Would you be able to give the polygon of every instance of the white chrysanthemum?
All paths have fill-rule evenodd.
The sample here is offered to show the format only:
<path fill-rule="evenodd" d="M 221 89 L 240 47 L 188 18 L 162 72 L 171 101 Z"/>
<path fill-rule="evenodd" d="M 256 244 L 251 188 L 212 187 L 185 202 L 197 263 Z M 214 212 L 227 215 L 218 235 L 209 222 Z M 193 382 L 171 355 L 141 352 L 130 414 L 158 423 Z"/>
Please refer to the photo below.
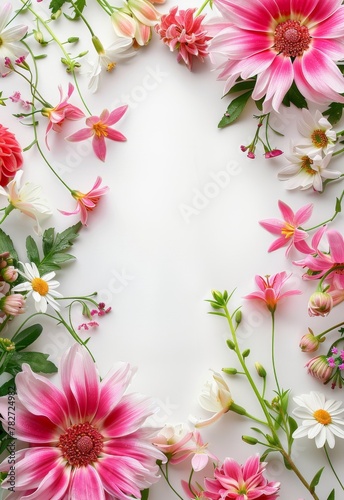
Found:
<path fill-rule="evenodd" d="M 8 183 L 6 189 L 0 186 L 0 195 L 6 196 L 10 204 L 10 209 L 16 208 L 26 215 L 34 219 L 36 222 L 34 229 L 37 234 L 40 235 L 42 231 L 40 225 L 41 221 L 52 213 L 47 201 L 41 197 L 42 187 L 29 182 L 26 182 L 21 188 L 20 185 L 23 171 L 19 170 L 16 174 L 13 180 Z"/>
<path fill-rule="evenodd" d="M 315 156 L 323 153 L 325 155 L 332 153 L 336 142 L 336 132 L 332 130 L 332 126 L 328 120 L 323 116 L 319 110 L 316 110 L 314 117 L 307 108 L 302 108 L 302 119 L 299 120 L 297 124 L 298 131 L 306 138 L 303 144 L 299 144 L 298 147 L 307 155 L 313 158 Z"/>
<path fill-rule="evenodd" d="M 335 446 L 335 436 L 344 438 L 344 429 L 340 426 L 344 426 L 344 419 L 340 416 L 344 411 L 341 401 L 327 400 L 323 394 L 318 392 L 313 391 L 308 394 L 304 394 L 293 398 L 295 402 L 299 407 L 292 412 L 297 417 L 303 419 L 300 427 L 295 430 L 293 434 L 293 439 L 307 436 L 310 439 L 315 439 L 315 443 L 318 449 L 322 447 L 327 443 L 331 449 Z"/>
<path fill-rule="evenodd" d="M 5 58 L 9 58 L 13 62 L 17 59 L 28 54 L 28 52 L 22 44 L 18 43 L 24 36 L 27 33 L 28 27 L 23 25 L 19 25 L 14 27 L 7 28 L 8 21 L 9 22 L 12 10 L 12 4 L 7 2 L 0 7 L 0 73 L 2 76 L 8 73 L 10 70 L 5 64 Z"/>
<path fill-rule="evenodd" d="M 279 180 L 286 181 L 286 189 L 290 190 L 297 189 L 304 190 L 312 188 L 316 191 L 321 192 L 323 189 L 323 179 L 337 179 L 342 173 L 339 171 L 332 171 L 327 168 L 332 158 L 332 154 L 328 154 L 325 156 L 317 155 L 311 158 L 303 150 L 296 147 L 294 153 L 286 158 L 290 163 L 279 172 L 278 175 Z"/>
<path fill-rule="evenodd" d="M 63 296 L 55 290 L 59 286 L 59 282 L 53 279 L 56 273 L 50 272 L 41 277 L 38 269 L 35 263 L 27 263 L 25 264 L 21 263 L 23 267 L 24 271 L 17 271 L 28 280 L 17 285 L 12 288 L 12 292 L 28 292 L 28 295 L 32 295 L 35 302 L 35 307 L 37 312 L 46 313 L 48 303 L 55 311 L 59 311 L 59 306 L 55 298 Z"/>

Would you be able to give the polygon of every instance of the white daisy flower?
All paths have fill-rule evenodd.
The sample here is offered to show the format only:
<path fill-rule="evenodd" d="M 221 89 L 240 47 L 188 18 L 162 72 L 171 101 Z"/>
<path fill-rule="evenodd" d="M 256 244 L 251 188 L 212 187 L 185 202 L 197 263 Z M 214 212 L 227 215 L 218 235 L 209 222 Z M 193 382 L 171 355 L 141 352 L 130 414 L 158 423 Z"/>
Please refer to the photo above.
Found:
<path fill-rule="evenodd" d="M 23 267 L 24 271 L 17 270 L 21 275 L 27 279 L 27 281 L 19 284 L 12 288 L 12 292 L 28 292 L 28 295 L 32 295 L 35 302 L 35 307 L 37 312 L 46 313 L 48 303 L 55 311 L 59 311 L 59 306 L 55 298 L 63 296 L 55 290 L 59 286 L 59 282 L 53 279 L 56 273 L 50 272 L 41 277 L 38 269 L 35 263 L 32 262 L 31 264 L 27 263 L 26 264 L 20 263 Z"/>
<path fill-rule="evenodd" d="M 10 19 L 12 8 L 12 4 L 6 1 L 0 8 L 0 74 L 3 76 L 10 72 L 9 68 L 5 64 L 5 59 L 9 58 L 12 63 L 19 58 L 27 55 L 29 53 L 22 44 L 18 43 L 25 35 L 27 33 L 28 27 L 23 25 L 19 25 L 11 28 L 7 28 L 7 25 Z"/>
<path fill-rule="evenodd" d="M 299 407 L 292 412 L 297 417 L 303 419 L 301 426 L 296 429 L 293 434 L 294 439 L 307 436 L 310 439 L 315 439 L 315 443 L 318 449 L 322 447 L 327 443 L 331 449 L 335 446 L 335 436 L 339 437 L 344 439 L 344 429 L 339 426 L 344 426 L 344 420 L 340 415 L 344 412 L 344 408 L 341 408 L 343 402 L 332 400 L 327 400 L 323 394 L 318 392 L 313 391 L 308 394 L 304 394 L 293 398 L 295 402 Z"/>
<path fill-rule="evenodd" d="M 321 192 L 323 189 L 323 179 L 336 179 L 343 174 L 339 171 L 332 171 L 327 168 L 332 158 L 332 154 L 327 154 L 326 156 L 316 155 L 312 158 L 307 155 L 303 150 L 296 147 L 293 154 L 285 158 L 291 163 L 283 168 L 278 174 L 279 180 L 286 181 L 286 189 L 290 190 L 297 189 L 304 190 L 312 188 L 316 191 Z"/>
<path fill-rule="evenodd" d="M 26 215 L 32 218 L 36 221 L 36 225 L 34 227 L 35 232 L 41 236 L 42 230 L 39 223 L 48 216 L 52 214 L 51 210 L 46 200 L 41 197 L 42 188 L 39 186 L 29 182 L 26 182 L 21 188 L 20 185 L 23 172 L 24 171 L 18 170 L 13 180 L 8 183 L 6 189 L 0 186 L 0 195 L 6 196 L 10 204 L 9 208 L 7 210 L 17 209 Z"/>
<path fill-rule="evenodd" d="M 302 119 L 298 121 L 297 126 L 298 130 L 305 138 L 305 143 L 297 146 L 308 156 L 313 157 L 322 153 L 326 155 L 333 152 L 335 145 L 337 136 L 330 123 L 320 112 L 318 109 L 313 117 L 309 110 L 302 108 Z"/>

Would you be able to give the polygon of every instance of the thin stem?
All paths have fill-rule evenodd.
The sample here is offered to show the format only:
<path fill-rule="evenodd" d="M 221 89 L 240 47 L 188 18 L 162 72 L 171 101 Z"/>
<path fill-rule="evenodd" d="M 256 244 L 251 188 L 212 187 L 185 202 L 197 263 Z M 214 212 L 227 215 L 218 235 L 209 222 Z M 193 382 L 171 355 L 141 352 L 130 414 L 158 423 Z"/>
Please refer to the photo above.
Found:
<path fill-rule="evenodd" d="M 333 216 L 323 222 L 320 223 L 310 228 L 305 229 L 301 228 L 299 229 L 302 229 L 308 232 L 309 231 L 311 231 L 325 225 L 326 224 L 333 221 L 340 212 L 341 211 L 335 210 L 335 212 Z M 341 196 L 336 200 L 338 200 L 336 204 L 337 206 L 338 202 L 340 206 L 344 196 L 344 190 L 343 190 Z"/>
<path fill-rule="evenodd" d="M 195 15 L 195 17 L 199 16 L 207 5 L 211 0 L 205 0 L 198 10 L 197 11 Z"/>
<path fill-rule="evenodd" d="M 275 316 L 274 312 L 271 312 L 272 331 L 271 350 L 272 367 L 273 369 L 274 377 L 277 389 L 279 396 L 281 396 L 281 392 L 278 379 L 277 374 L 275 359 Z"/>
<path fill-rule="evenodd" d="M 332 327 L 331 327 L 324 331 L 320 334 L 315 337 L 319 340 L 324 336 L 331 331 L 340 327 L 344 325 L 344 321 L 341 322 L 337 324 Z"/>
<path fill-rule="evenodd" d="M 84 17 L 82 13 L 77 6 L 73 1 L 74 0 L 70 0 L 70 2 L 73 7 L 77 13 L 79 17 L 83 20 L 84 23 L 90 32 L 91 36 L 95 36 L 94 32 L 93 32 L 92 28 L 85 17 Z"/>
<path fill-rule="evenodd" d="M 344 489 L 344 487 L 337 474 L 334 468 L 328 453 L 328 451 L 325 444 L 324 448 L 325 454 L 331 469 L 339 484 L 342 489 L 343 491 Z"/>
<path fill-rule="evenodd" d="M 166 464 L 166 473 L 163 469 L 162 465 L 160 464 L 159 463 L 159 468 L 167 483 L 170 488 L 180 500 L 184 500 L 178 493 L 174 488 L 170 482 L 169 478 L 168 477 L 168 464 Z"/>

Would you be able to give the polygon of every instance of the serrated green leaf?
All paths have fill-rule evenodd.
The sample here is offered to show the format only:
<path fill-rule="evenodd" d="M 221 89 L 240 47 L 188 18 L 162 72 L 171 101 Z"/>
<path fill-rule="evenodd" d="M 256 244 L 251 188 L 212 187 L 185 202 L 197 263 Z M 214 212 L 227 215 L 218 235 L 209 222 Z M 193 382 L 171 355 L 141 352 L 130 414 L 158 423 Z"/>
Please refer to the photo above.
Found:
<path fill-rule="evenodd" d="M 62 7 L 67 0 L 51 0 L 51 1 L 49 5 L 49 10 L 50 8 L 53 14 L 55 13 L 62 8 Z"/>
<path fill-rule="evenodd" d="M 54 240 L 54 228 L 50 228 L 46 230 L 45 230 L 43 234 L 42 240 L 42 244 L 43 252 L 44 256 L 48 254 L 51 250 L 53 246 Z"/>
<path fill-rule="evenodd" d="M 26 239 L 26 250 L 28 259 L 30 262 L 34 262 L 37 266 L 39 265 L 40 261 L 39 251 L 36 243 L 32 237 L 28 236 Z"/>
<path fill-rule="evenodd" d="M 244 93 L 231 101 L 229 105 L 225 114 L 218 124 L 218 128 L 223 128 L 233 123 L 240 116 L 244 109 L 249 99 L 252 94 L 252 90 Z"/>
<path fill-rule="evenodd" d="M 28 363 L 34 372 L 43 373 L 53 373 L 57 372 L 57 366 L 46 358 L 50 355 L 39 352 L 14 352 L 13 356 L 8 363 L 6 367 L 7 372 L 14 376 L 18 373 L 22 371 L 22 363 Z"/>
<path fill-rule="evenodd" d="M 18 261 L 18 256 L 11 239 L 1 228 L 0 231 L 0 253 L 7 252 L 9 252 L 12 258 Z"/>
<path fill-rule="evenodd" d="M 86 0 L 75 0 L 73 5 L 71 7 L 74 11 L 74 17 L 69 16 L 66 14 L 63 15 L 69 20 L 74 21 L 80 18 L 80 14 L 82 14 L 82 12 L 86 4 Z M 75 8 L 74 9 L 74 4 L 77 7 Z"/>
<path fill-rule="evenodd" d="M 285 106 L 290 107 L 291 103 L 295 105 L 296 107 L 301 108 L 308 108 L 307 102 L 306 100 L 297 87 L 294 81 L 286 94 L 282 102 Z"/>
<path fill-rule="evenodd" d="M 322 113 L 323 115 L 328 117 L 328 121 L 333 125 L 337 124 L 340 120 L 342 116 L 343 111 L 343 107 L 344 105 L 342 103 L 332 102 L 329 106 L 329 108 Z"/>
<path fill-rule="evenodd" d="M 315 488 L 318 484 L 320 480 L 320 478 L 324 469 L 324 467 L 322 467 L 315 475 L 312 480 L 310 484 L 310 491 L 312 494 L 315 490 Z"/>
<path fill-rule="evenodd" d="M 73 255 L 63 253 L 72 246 L 75 239 L 78 235 L 78 232 L 82 226 L 81 222 L 80 222 L 55 235 L 53 228 L 46 230 L 43 245 L 44 256 L 38 267 L 40 273 L 45 273 L 54 270 L 60 269 L 60 264 L 75 258 Z"/>
<path fill-rule="evenodd" d="M 39 324 L 35 324 L 21 331 L 16 333 L 11 339 L 15 344 L 16 351 L 22 350 L 33 343 L 40 335 L 42 333 L 43 327 Z"/>
<path fill-rule="evenodd" d="M 328 500 L 335 500 L 335 490 L 333 489 L 327 499 Z"/>

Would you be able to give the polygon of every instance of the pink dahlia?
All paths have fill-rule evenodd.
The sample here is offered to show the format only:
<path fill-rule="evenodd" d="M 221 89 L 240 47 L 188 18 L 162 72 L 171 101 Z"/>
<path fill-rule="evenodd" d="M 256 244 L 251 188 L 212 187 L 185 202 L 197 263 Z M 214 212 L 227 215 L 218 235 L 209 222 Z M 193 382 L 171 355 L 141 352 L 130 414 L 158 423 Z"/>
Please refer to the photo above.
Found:
<path fill-rule="evenodd" d="M 29 443 L 29 447 L 17 451 L 15 457 L 15 492 L 10 492 L 6 499 L 31 498 L 62 500 L 68 498 L 87 500 L 127 500 L 131 498 L 141 498 L 141 490 L 146 489 L 158 480 L 156 459 L 163 459 L 163 455 L 151 444 L 152 428 L 142 426 L 145 421 L 155 410 L 155 406 L 151 400 L 139 394 L 124 394 L 130 382 L 132 371 L 128 364 L 123 364 L 117 369 L 112 369 L 101 382 L 95 365 L 87 351 L 76 343 L 62 358 L 60 367 L 62 390 L 46 378 L 33 372 L 27 364 L 23 364 L 23 371 L 16 376 L 17 394 L 15 404 L 15 437 Z M 7 421 L 8 397 L 0 397 L 0 410 L 5 430 L 12 424 Z M 6 458 L 0 465 L 0 472 L 10 472 L 11 465 Z M 0 486 L 5 489 L 10 489 L 11 473 Z"/>
<path fill-rule="evenodd" d="M 336 63 L 344 58 L 344 6 L 341 0 L 324 1 L 320 0 L 307 1 L 299 0 L 244 0 L 214 0 L 214 4 L 220 11 L 224 19 L 213 25 L 215 35 L 210 47 L 210 56 L 215 63 L 215 56 L 225 57 L 218 79 L 226 81 L 224 93 L 228 92 L 239 77 L 244 80 L 256 77 L 256 81 L 252 96 L 255 101 L 264 98 L 264 113 L 273 109 L 277 111 L 285 95 L 294 81 L 299 90 L 307 100 L 318 103 L 324 103 L 332 101 L 343 102 L 344 82 L 343 76 Z"/>
<path fill-rule="evenodd" d="M 226 458 L 223 465 L 215 469 L 214 474 L 214 479 L 205 478 L 205 489 L 204 493 L 205 497 L 214 500 L 249 500 L 253 499 L 268 500 L 276 500 L 278 497 L 278 492 L 281 484 L 277 482 L 269 482 L 263 475 L 266 463 L 260 461 L 258 454 L 248 458 L 244 465 L 240 465 L 233 458 Z"/>
<path fill-rule="evenodd" d="M 16 171 L 20 169 L 23 163 L 22 150 L 13 133 L 11 133 L 8 129 L 4 127 L 0 123 L 0 186 L 6 186 L 13 178 L 16 172 Z"/>
<path fill-rule="evenodd" d="M 193 60 L 194 56 L 203 62 L 208 53 L 208 44 L 212 37 L 207 36 L 207 31 L 202 23 L 205 16 L 201 15 L 194 17 L 195 9 L 180 10 L 178 14 L 178 7 L 172 7 L 168 15 L 163 15 L 159 24 L 155 24 L 155 29 L 165 44 L 169 47 L 171 51 L 177 50 L 178 54 L 177 58 L 178 62 L 183 61 L 190 71 L 192 68 Z"/>

